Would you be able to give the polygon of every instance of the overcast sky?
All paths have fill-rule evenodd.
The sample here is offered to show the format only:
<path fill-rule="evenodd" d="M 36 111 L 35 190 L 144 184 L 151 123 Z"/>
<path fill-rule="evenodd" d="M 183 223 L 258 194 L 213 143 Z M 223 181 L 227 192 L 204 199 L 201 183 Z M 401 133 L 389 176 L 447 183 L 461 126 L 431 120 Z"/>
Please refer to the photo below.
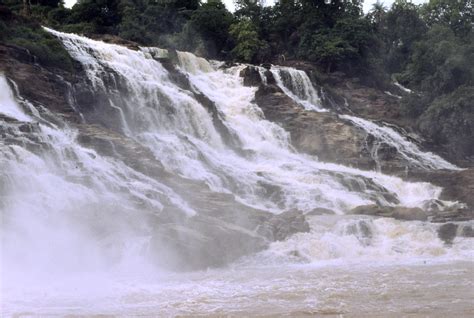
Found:
<path fill-rule="evenodd" d="M 364 12 L 365 12 L 369 11 L 372 6 L 372 4 L 376 2 L 376 0 L 365 0 L 364 3 Z M 65 0 L 66 7 L 72 7 L 72 5 L 77 1 L 75 0 Z M 233 9 L 233 0 L 224 0 L 229 9 Z M 386 7 L 390 7 L 390 5 L 395 1 L 393 0 L 382 0 Z M 428 1 L 426 0 L 412 0 L 412 2 L 418 4 L 423 3 Z M 265 1 L 271 2 L 274 0 L 267 0 Z"/>

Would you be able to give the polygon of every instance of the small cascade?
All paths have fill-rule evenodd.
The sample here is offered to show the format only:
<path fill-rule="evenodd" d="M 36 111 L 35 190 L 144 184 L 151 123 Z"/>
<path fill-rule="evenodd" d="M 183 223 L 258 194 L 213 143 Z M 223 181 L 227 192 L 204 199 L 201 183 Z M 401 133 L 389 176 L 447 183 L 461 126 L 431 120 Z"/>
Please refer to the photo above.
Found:
<path fill-rule="evenodd" d="M 10 89 L 9 85 L 6 78 L 0 73 L 0 92 L 3 92 L 0 96 L 1 114 L 2 114 L 17 120 L 27 122 L 31 121 L 31 118 L 25 114 L 22 110 L 20 106 L 15 100 L 13 93 Z"/>
<path fill-rule="evenodd" d="M 376 141 L 370 151 L 372 156 L 376 163 L 380 172 L 380 162 L 378 158 L 378 152 L 381 145 L 385 144 L 396 149 L 401 156 L 412 166 L 427 169 L 438 169 L 461 170 L 462 169 L 448 162 L 439 156 L 429 152 L 425 152 L 419 149 L 417 145 L 395 130 L 385 125 L 380 125 L 369 120 L 349 115 L 338 115 L 341 119 L 349 121 L 366 132 L 368 134 L 374 137 Z M 285 67 L 273 66 L 272 71 L 279 87 L 289 96 L 307 110 L 314 111 L 328 111 L 321 107 L 321 101 L 316 90 L 312 84 L 311 81 L 304 71 L 294 69 Z"/>
<path fill-rule="evenodd" d="M 327 111 L 322 106 L 321 100 L 316 90 L 312 84 L 306 72 L 292 68 L 286 67 L 272 66 L 271 71 L 279 87 L 289 96 L 305 108 L 306 110 L 322 112 Z"/>
<path fill-rule="evenodd" d="M 177 52 L 180 65 L 186 72 L 193 74 L 197 74 L 201 72 L 213 72 L 214 70 L 210 63 L 206 59 L 196 56 L 191 53 L 187 52 L 181 52 L 179 51 Z"/>
<path fill-rule="evenodd" d="M 384 143 L 391 147 L 394 147 L 401 156 L 412 166 L 427 169 L 437 169 L 462 170 L 462 169 L 448 162 L 439 156 L 429 152 L 422 152 L 417 145 L 409 140 L 404 136 L 392 128 L 384 125 L 380 125 L 365 119 L 349 115 L 340 115 L 339 117 L 343 119 L 348 120 L 365 131 L 376 139 L 377 141 L 372 149 L 372 157 L 374 158 L 378 165 L 380 165 L 378 158 L 378 150 L 380 145 Z"/>

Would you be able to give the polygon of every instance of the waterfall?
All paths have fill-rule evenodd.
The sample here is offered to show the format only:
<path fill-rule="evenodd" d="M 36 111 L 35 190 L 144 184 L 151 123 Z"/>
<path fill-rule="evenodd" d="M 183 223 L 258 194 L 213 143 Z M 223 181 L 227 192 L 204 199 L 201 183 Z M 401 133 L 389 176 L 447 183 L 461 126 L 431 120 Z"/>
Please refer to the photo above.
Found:
<path fill-rule="evenodd" d="M 244 86 L 240 75 L 243 65 L 225 68 L 219 62 L 209 61 L 186 52 L 177 52 L 179 65 L 173 71 L 163 60 L 171 55 L 164 49 L 143 47 L 136 50 L 46 29 L 61 40 L 71 56 L 80 63 L 87 77 L 78 85 L 71 87 L 73 93 L 90 97 L 71 106 L 84 120 L 80 124 L 68 122 L 42 105 L 25 100 L 13 80 L 0 75 L 0 237 L 2 244 L 1 274 L 2 314 L 13 315 L 27 310 L 34 315 L 69 314 L 154 315 L 158 312 L 168 316 L 232 312 L 228 304 L 243 299 L 253 306 L 264 302 L 276 291 L 293 302 L 294 284 L 306 284 L 309 276 L 293 276 L 296 265 L 346 264 L 350 274 L 353 264 L 366 262 L 370 276 L 376 262 L 428 262 L 473 259 L 469 240 L 457 237 L 451 247 L 436 236 L 439 225 L 420 221 L 410 222 L 348 214 L 352 208 L 372 204 L 384 207 L 426 208 L 431 204 L 457 204 L 440 200 L 441 188 L 425 182 L 406 182 L 400 178 L 320 161 L 315 157 L 297 152 L 291 145 L 289 133 L 263 116 L 263 112 L 254 102 L 256 88 Z M 323 111 L 317 93 L 304 72 L 283 68 L 274 70 L 274 75 L 284 92 L 310 110 Z M 341 116 L 388 143 L 400 145 L 397 149 L 415 163 L 438 169 L 441 158 L 421 151 L 394 130 L 389 135 L 387 127 L 368 125 L 354 117 Z M 269 281 L 278 283 L 265 289 L 264 301 L 252 299 L 256 286 L 267 286 Z M 299 229 L 297 221 L 304 214 L 310 228 Z M 173 271 L 207 269 L 190 273 L 169 272 Z M 333 276 L 314 275 L 324 281 Z M 210 269 L 225 265 L 229 268 Z"/>
<path fill-rule="evenodd" d="M 77 131 L 66 126 L 61 128 L 55 123 L 40 117 L 31 104 L 17 97 L 2 75 L 0 79 L 0 155 L 0 208 L 2 219 L 2 271 L 8 272 L 8 278 L 5 282 L 27 279 L 28 274 L 47 273 L 59 275 L 63 272 L 92 271 L 109 267 L 111 262 L 143 265 L 148 262 L 143 258 L 143 251 L 151 234 L 149 210 L 158 215 L 165 205 L 172 205 L 189 215 L 194 213 L 178 195 L 165 185 L 134 170 L 119 160 L 102 156 L 93 150 L 77 144 Z M 45 108 L 41 113 L 52 116 Z"/>
<path fill-rule="evenodd" d="M 379 167 L 378 152 L 379 146 L 384 143 L 396 149 L 401 156 L 412 166 L 419 167 L 425 169 L 438 169 L 461 170 L 460 168 L 450 163 L 439 156 L 429 152 L 425 152 L 419 149 L 417 145 L 392 128 L 365 119 L 350 115 L 338 115 L 342 119 L 347 120 L 363 130 L 368 134 L 374 137 L 377 141 L 371 151 L 373 158 Z M 303 71 L 291 68 L 275 66 L 272 71 L 278 86 L 290 97 L 307 110 L 312 111 L 328 111 L 322 108 L 320 99 L 317 92 L 307 74 Z"/>
<path fill-rule="evenodd" d="M 256 89 L 242 86 L 242 80 L 238 75 L 242 66 L 221 70 L 205 60 L 185 52 L 177 52 L 182 71 L 186 73 L 194 89 L 208 97 L 215 104 L 223 118 L 225 126 L 232 131 L 242 145 L 245 155 L 238 154 L 224 144 L 207 111 L 192 95 L 173 84 L 168 73 L 159 62 L 151 58 L 144 51 L 134 51 L 115 45 L 108 44 L 54 31 L 50 31 L 61 39 L 72 56 L 84 65 L 91 83 L 100 90 L 106 88 L 107 94 L 117 97 L 115 104 L 120 108 L 132 137 L 149 147 L 162 162 L 168 170 L 189 178 L 205 181 L 214 191 L 235 194 L 240 201 L 247 205 L 261 209 L 278 212 L 294 208 L 307 212 L 320 207 L 334 210 L 340 213 L 359 205 L 374 203 L 390 204 L 385 195 L 387 191 L 391 192 L 402 205 L 421 206 L 439 195 L 440 189 L 425 183 L 408 184 L 399 179 L 341 166 L 319 162 L 314 158 L 296 153 L 290 147 L 287 133 L 280 126 L 263 119 L 261 110 L 252 101 Z M 106 69 L 116 77 L 113 82 L 106 85 L 103 76 Z M 363 188 L 372 190 L 362 192 L 352 187 L 354 183 L 361 184 Z M 416 198 L 406 192 L 407 188 L 413 190 Z M 115 81 L 121 85 L 114 87 Z"/>

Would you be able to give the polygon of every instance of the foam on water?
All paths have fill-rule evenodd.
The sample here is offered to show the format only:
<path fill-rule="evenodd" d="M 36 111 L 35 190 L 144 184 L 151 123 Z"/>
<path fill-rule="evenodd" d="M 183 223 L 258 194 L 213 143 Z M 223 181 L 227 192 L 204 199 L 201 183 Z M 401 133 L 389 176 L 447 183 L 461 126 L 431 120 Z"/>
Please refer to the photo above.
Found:
<path fill-rule="evenodd" d="M 146 251 L 153 228 L 151 213 L 160 213 L 165 203 L 174 205 L 189 215 L 195 213 L 180 196 L 168 187 L 132 169 L 120 161 L 99 155 L 96 151 L 80 146 L 76 140 L 77 132 L 62 123 L 62 129 L 42 118 L 20 112 L 16 121 L 7 121 L 0 119 L 0 130 L 3 137 L 0 141 L 0 166 L 1 262 L 2 293 L 9 294 L 21 286 L 45 285 L 51 278 L 60 279 L 87 272 L 103 272 L 112 267 L 139 272 L 151 265 Z M 7 96 L 7 105 L 16 105 L 19 112 L 28 107 L 23 100 L 13 100 L 13 92 L 8 85 L 1 87 L 0 95 Z M 42 112 L 50 119 L 54 116 L 42 108 Z M 27 122 L 19 121 L 25 117 Z"/>
<path fill-rule="evenodd" d="M 377 264 L 397 263 L 402 262 L 406 264 L 429 260 L 430 263 L 472 259 L 474 255 L 472 247 L 473 239 L 468 237 L 457 237 L 451 246 L 445 244 L 438 236 L 437 228 L 441 225 L 424 222 L 409 222 L 386 218 L 376 218 L 360 216 L 329 216 L 309 216 L 311 231 L 307 233 L 298 233 L 285 241 L 272 243 L 269 249 L 243 260 L 243 264 L 253 266 L 259 265 L 275 266 L 279 264 L 318 264 L 335 265 L 364 263 Z M 474 226 L 474 222 L 470 222 L 468 226 Z"/>

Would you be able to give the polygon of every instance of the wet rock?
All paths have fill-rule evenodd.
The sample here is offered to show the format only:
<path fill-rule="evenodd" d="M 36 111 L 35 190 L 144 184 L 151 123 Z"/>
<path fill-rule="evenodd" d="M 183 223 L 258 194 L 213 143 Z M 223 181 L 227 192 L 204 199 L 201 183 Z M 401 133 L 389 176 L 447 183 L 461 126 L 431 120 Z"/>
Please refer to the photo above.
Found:
<path fill-rule="evenodd" d="M 389 217 L 401 220 L 407 220 L 412 221 L 416 220 L 421 221 L 427 221 L 429 216 L 427 212 L 419 208 L 395 207 L 386 206 L 370 205 L 363 205 L 353 209 L 348 213 L 353 214 L 358 214 L 376 216 Z"/>
<path fill-rule="evenodd" d="M 442 240 L 447 244 L 452 244 L 453 241 L 456 236 L 458 225 L 453 223 L 447 223 L 442 225 L 441 225 L 438 230 L 438 237 Z"/>
<path fill-rule="evenodd" d="M 465 237 L 474 237 L 474 230 L 472 226 L 470 225 L 463 225 L 461 231 L 460 236 Z"/>
<path fill-rule="evenodd" d="M 409 181 L 421 181 L 428 182 L 443 188 L 440 198 L 441 200 L 458 201 L 466 204 L 465 208 L 457 205 L 450 207 L 444 207 L 444 205 L 440 211 L 435 211 L 433 220 L 434 222 L 463 221 L 474 219 L 474 168 L 469 168 L 464 170 L 458 171 L 439 170 L 431 171 L 411 171 L 408 176 Z"/>
<path fill-rule="evenodd" d="M 278 123 L 290 133 L 291 141 L 295 148 L 302 152 L 318 156 L 319 160 L 340 163 L 367 169 L 371 169 L 375 167 L 375 163 L 368 153 L 365 156 L 362 152 L 365 146 L 365 142 L 366 134 L 360 130 L 338 118 L 336 114 L 307 111 L 282 92 L 280 88 L 270 84 L 265 86 L 260 86 L 256 94 L 255 100 L 264 113 L 266 119 Z"/>
<path fill-rule="evenodd" d="M 280 241 L 284 240 L 294 234 L 300 232 L 309 232 L 310 228 L 307 222 L 305 216 L 301 212 L 296 210 L 292 210 L 274 216 L 270 218 L 258 227 L 258 232 L 272 241 Z"/>
<path fill-rule="evenodd" d="M 346 234 L 352 235 L 356 236 L 359 241 L 364 245 L 366 246 L 370 245 L 373 235 L 372 230 L 369 224 L 364 220 L 361 220 L 356 223 L 350 224 L 349 224 L 346 230 Z"/>
<path fill-rule="evenodd" d="M 155 254 L 157 265 L 174 270 L 188 270 L 222 266 L 244 255 L 264 249 L 268 245 L 268 241 L 263 237 L 241 228 L 214 218 L 202 217 L 199 215 L 190 219 L 184 224 L 170 224 L 159 227 L 152 238 L 150 247 Z"/>
<path fill-rule="evenodd" d="M 35 59 L 26 49 L 14 46 L 0 44 L 0 72 L 3 72 L 9 79 L 14 81 L 17 85 L 20 95 L 32 103 L 42 105 L 55 115 L 73 122 L 80 122 L 80 117 L 71 106 L 70 99 L 70 83 L 74 82 L 81 81 L 83 77 L 80 69 L 75 70 L 76 74 L 65 72 L 64 70 L 56 69 L 52 70 L 42 67 L 35 63 Z"/>
<path fill-rule="evenodd" d="M 262 83 L 262 79 L 261 78 L 260 73 L 256 67 L 249 66 L 245 68 L 240 72 L 240 76 L 243 78 L 243 82 L 244 86 L 258 86 Z"/>
<path fill-rule="evenodd" d="M 191 83 L 187 75 L 179 70 L 176 66 L 177 62 L 164 63 L 163 65 L 169 73 L 170 79 L 181 88 L 189 91 L 193 94 L 195 99 L 208 110 L 212 117 L 214 126 L 221 135 L 225 143 L 236 150 L 240 152 L 240 142 L 238 138 L 224 123 L 222 116 L 214 102 L 201 92 L 193 85 Z M 176 62 L 178 58 L 176 51 L 171 51 L 174 57 L 175 54 Z"/>

